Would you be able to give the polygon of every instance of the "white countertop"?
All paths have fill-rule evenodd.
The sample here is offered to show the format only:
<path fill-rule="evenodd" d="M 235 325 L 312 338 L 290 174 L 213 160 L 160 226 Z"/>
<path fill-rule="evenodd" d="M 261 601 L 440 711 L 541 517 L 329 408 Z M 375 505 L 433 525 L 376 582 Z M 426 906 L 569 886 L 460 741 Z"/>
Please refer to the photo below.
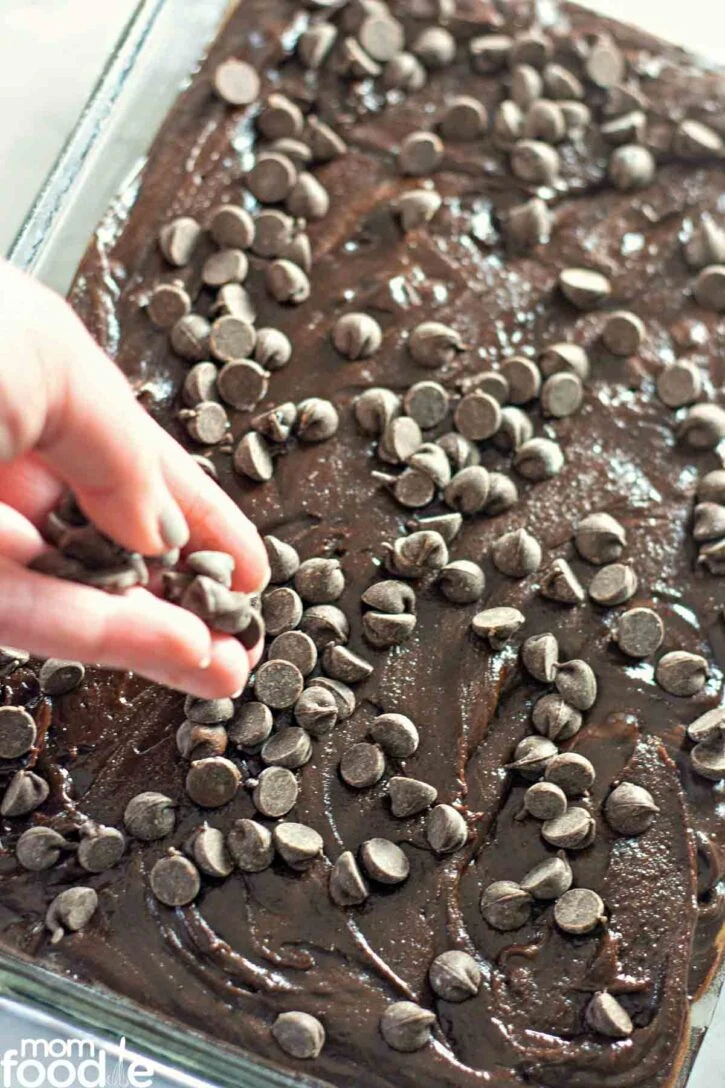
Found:
<path fill-rule="evenodd" d="M 135 7 L 135 0 L 0 0 L 0 100 L 3 104 L 0 143 L 0 251 L 5 253 L 49 170 L 64 143 L 119 34 Z M 725 7 L 716 0 L 689 0 L 685 4 L 667 0 L 601 0 L 591 6 L 626 21 L 636 22 L 669 39 L 725 62 Z M 700 1059 L 703 1063 L 700 1083 L 707 1088 L 725 1088 L 725 1063 L 722 1058 L 725 1029 L 725 1003 L 721 1002 L 721 1022 L 718 1032 L 709 1034 Z M 23 1038 L 55 1038 L 59 1033 L 20 1021 L 12 1009 L 0 1001 L 0 1056 Z M 169 1081 L 158 1071 L 153 1079 L 153 1088 L 169 1088 Z M 199 5 L 205 0 L 187 0 Z"/>

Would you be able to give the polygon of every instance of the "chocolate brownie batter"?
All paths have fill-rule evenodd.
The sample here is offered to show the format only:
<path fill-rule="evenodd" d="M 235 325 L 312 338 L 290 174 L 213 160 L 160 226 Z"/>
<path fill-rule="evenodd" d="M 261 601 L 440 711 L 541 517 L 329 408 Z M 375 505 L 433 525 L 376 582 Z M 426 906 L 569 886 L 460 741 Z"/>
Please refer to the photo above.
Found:
<path fill-rule="evenodd" d="M 27 766 L 48 782 L 51 794 L 31 815 L 3 819 L 0 930 L 3 950 L 124 997 L 212 1040 L 330 1084 L 384 1087 L 551 1084 L 571 1088 L 648 1088 L 673 1082 L 687 1046 L 688 1008 L 717 965 L 725 920 L 723 783 L 696 773 L 686 726 L 723 702 L 725 583 L 692 535 L 698 480 L 722 466 L 716 436 L 701 449 L 688 440 L 687 407 L 672 408 L 658 391 L 664 369 L 686 358 L 703 403 L 725 406 L 725 319 L 711 280 L 684 258 L 688 239 L 724 213 L 720 132 L 725 125 L 725 76 L 650 36 L 568 5 L 542 5 L 538 31 L 526 5 L 410 0 L 389 5 L 409 46 L 428 28 L 440 26 L 456 40 L 434 35 L 418 51 L 428 72 L 424 87 L 385 91 L 385 68 L 393 27 L 359 29 L 376 5 L 298 5 L 289 0 L 247 0 L 236 9 L 159 134 L 141 176 L 102 222 L 79 270 L 71 301 L 96 337 L 122 367 L 152 413 L 189 448 L 212 459 L 222 485 L 266 532 L 294 545 L 301 558 L 338 557 L 345 579 L 339 605 L 351 624 L 348 647 L 373 665 L 373 674 L 355 685 L 356 711 L 313 742 L 312 758 L 298 771 L 299 799 L 284 821 L 304 824 L 322 836 L 323 852 L 303 871 L 286 864 L 282 838 L 274 862 L 259 872 L 203 877 L 194 902 L 174 909 L 161 903 L 148 873 L 172 846 L 181 849 L 204 821 L 226 833 L 240 817 L 276 825 L 257 811 L 248 788 L 220 808 L 203 809 L 189 798 L 175 735 L 184 718 L 183 697 L 129 676 L 91 671 L 71 694 L 42 697 L 34 667 L 20 666 L 4 680 L 4 703 L 31 709 L 39 735 L 28 756 L 2 762 L 3 780 Z M 180 390 L 189 369 L 146 313 L 153 287 L 180 281 L 197 315 L 210 316 L 217 292 L 202 283 L 202 266 L 217 248 L 205 233 L 175 269 L 158 248 L 159 231 L 177 216 L 205 224 L 222 201 L 259 209 L 244 184 L 262 146 L 258 121 L 270 94 L 281 94 L 344 139 L 346 153 L 308 168 L 329 195 L 329 211 L 306 224 L 312 255 L 309 297 L 291 306 L 252 249 L 245 284 L 260 327 L 280 329 L 293 345 L 288 365 L 260 379 L 268 392 L 252 412 L 227 408 L 234 441 L 211 446 L 192 440 Z M 398 476 L 355 420 L 354 399 L 371 385 L 401 394 L 423 379 L 442 384 L 455 407 L 491 371 L 510 374 L 509 396 L 539 374 L 510 356 L 542 363 L 542 352 L 561 341 L 584 347 L 590 364 L 579 409 L 559 418 L 525 390 L 516 395 L 537 436 L 555 440 L 565 460 L 533 481 L 497 441 L 475 442 L 482 465 L 515 481 L 519 499 L 501 513 L 468 515 L 449 547 L 451 560 L 473 560 L 486 574 L 481 600 L 454 604 L 434 573 L 412 580 L 418 622 L 400 644 L 375 649 L 363 628 L 361 595 L 385 576 L 386 546 L 404 538 L 411 520 L 452 512 L 438 489 L 425 507 L 407 510 L 374 472 Z M 596 676 L 596 697 L 579 731 L 556 747 L 589 759 L 597 777 L 578 800 L 587 843 L 549 833 L 522 806 L 533 780 L 508 767 L 521 740 L 535 735 L 531 707 L 554 686 L 535 679 L 518 655 L 523 640 L 550 631 L 561 663 L 584 660 Z M 72 848 L 44 872 L 26 872 L 14 853 L 19 834 L 33 826 L 51 827 L 74 842 L 83 818 L 123 831 L 128 800 L 151 789 L 177 802 L 174 831 L 151 843 L 130 836 L 118 864 L 95 876 L 83 870 Z M 520 882 L 539 863 L 556 857 L 559 844 L 576 887 L 597 893 L 606 913 L 587 933 L 567 932 L 551 900 L 536 899 L 517 928 L 498 930 L 481 914 L 481 893 L 496 881 Z M 318 444 L 292 438 L 274 451 L 272 479 L 257 483 L 233 468 L 231 451 L 260 410 L 313 397 L 329 399 L 340 417 L 336 433 Z M 637 577 L 626 604 L 597 604 L 586 592 L 599 570 L 572 541 L 583 518 L 605 512 L 624 535 L 616 551 Z M 562 112 L 544 107 L 523 133 L 510 99 L 515 66 L 522 119 L 537 99 L 569 101 L 568 135 L 557 144 L 560 167 L 527 182 L 512 145 L 528 135 L 551 149 Z M 381 777 L 367 749 L 346 756 L 344 778 L 361 776 L 366 788 L 350 787 L 340 774 L 340 762 L 383 712 L 406 715 L 418 729 L 419 746 L 408 758 L 386 754 Z M 399 855 L 388 850 L 363 859 L 369 892 L 360 905 L 340 906 L 330 895 L 330 868 L 342 854 L 378 837 L 401 846 L 410 874 L 398 882 Z M 52 942 L 43 918 L 54 895 L 79 883 L 98 892 L 98 908 L 81 930 Z M 473 956 L 479 977 L 464 1001 L 446 1000 L 428 980 L 433 959 L 452 949 Z M 620 781 L 644 788 L 655 806 L 641 834 L 621 834 L 602 809 Z M 429 809 L 401 819 L 390 812 L 389 781 L 396 775 L 434 786 L 441 811 L 433 831 Z M 369 315 L 383 333 L 368 355 L 351 359 L 332 342 L 337 320 L 348 312 Z M 301 65 L 297 41 L 311 23 L 345 21 L 380 62 L 343 31 L 317 68 Z M 309 1013 L 325 1027 L 319 1056 L 295 1059 L 277 1018 L 282 1012 Z M 418 1049 L 401 1053 L 383 1016 L 398 1001 L 432 1012 Z M 460 339 L 435 368 L 422 367 L 411 349 L 413 329 L 432 320 L 453 329 Z M 674 651 L 702 656 L 694 695 L 676 695 L 661 658 Z M 478 613 L 498 607 L 519 610 L 518 629 L 506 640 L 482 638 Z M 430 217 L 404 231 L 398 201 L 410 189 L 440 194 Z M 618 1039 L 589 1009 L 594 996 L 607 993 L 631 1021 Z M 623 652 L 622 614 L 648 608 L 660 619 L 630 620 L 632 639 L 656 637 L 644 657 Z M 483 103 L 487 116 L 463 111 L 475 134 L 462 141 L 460 119 L 440 125 L 456 95 Z M 261 758 L 230 745 L 226 752 L 246 780 L 259 777 Z M 572 589 L 569 604 L 540 592 L 553 563 Z M 526 212 L 539 226 L 517 233 L 511 213 L 538 194 L 545 203 Z M 554 62 L 575 77 L 569 100 L 549 68 L 543 90 L 540 70 Z M 627 139 L 603 135 L 602 126 L 639 108 L 647 118 L 623 121 Z M 248 62 L 261 78 L 257 89 L 247 70 L 217 70 L 229 57 Z M 559 670 L 556 683 L 576 701 L 571 671 Z M 425 441 L 453 430 L 448 410 Z M 577 82 L 591 115 L 576 122 Z M 533 168 L 549 171 L 551 155 L 537 148 Z M 500 537 L 525 527 L 542 554 L 525 539 Z M 263 197 L 273 172 L 250 183 Z M 615 157 L 619 141 L 640 151 Z"/>

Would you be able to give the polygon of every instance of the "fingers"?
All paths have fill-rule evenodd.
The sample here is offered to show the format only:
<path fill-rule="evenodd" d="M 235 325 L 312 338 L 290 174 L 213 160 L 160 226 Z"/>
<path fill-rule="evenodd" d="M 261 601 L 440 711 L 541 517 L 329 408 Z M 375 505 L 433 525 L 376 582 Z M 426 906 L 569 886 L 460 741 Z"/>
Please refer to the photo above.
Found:
<path fill-rule="evenodd" d="M 266 586 L 269 576 L 269 566 L 266 551 L 256 528 L 235 503 L 198 465 L 175 440 L 149 418 L 149 423 L 156 431 L 156 441 L 160 449 L 165 477 L 186 518 L 191 534 L 190 548 L 223 550 L 233 555 L 235 559 L 234 588 L 249 592 L 257 591 Z"/>
<path fill-rule="evenodd" d="M 37 656 L 70 659 L 141 673 L 154 681 L 203 698 L 223 697 L 238 691 L 246 684 L 250 664 L 243 648 L 233 637 L 212 635 L 206 625 L 193 615 L 138 588 L 123 596 L 113 596 L 88 587 L 54 579 L 29 570 L 4 557 L 0 559 L 0 643 L 20 646 Z"/>
<path fill-rule="evenodd" d="M 3 501 L 17 510 L 36 526 L 42 527 L 48 514 L 56 506 L 62 495 L 64 489 L 60 480 L 50 472 L 36 454 L 31 453 L 8 464 L 0 463 L 0 495 Z"/>
<path fill-rule="evenodd" d="M 4 503 L 0 503 L 0 553 L 7 558 L 17 563 L 24 565 L 30 562 L 47 548 L 40 534 L 33 524 L 16 509 Z"/>
<path fill-rule="evenodd" d="M 0 461 L 7 463 L 35 448 L 52 471 L 72 488 L 84 512 L 101 530 L 126 547 L 150 556 L 185 544 L 188 538 L 186 523 L 164 480 L 158 451 L 153 445 L 138 439 L 146 433 L 146 413 L 136 401 L 126 379 L 99 348 L 67 305 L 46 289 L 0 261 L 0 318 L 5 328 L 13 331 L 18 342 L 6 347 L 0 360 Z"/>

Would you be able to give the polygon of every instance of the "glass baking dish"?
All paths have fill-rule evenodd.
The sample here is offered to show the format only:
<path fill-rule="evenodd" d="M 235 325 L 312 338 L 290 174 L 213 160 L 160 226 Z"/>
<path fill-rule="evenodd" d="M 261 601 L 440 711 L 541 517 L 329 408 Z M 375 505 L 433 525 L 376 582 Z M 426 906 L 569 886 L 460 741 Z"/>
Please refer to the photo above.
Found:
<path fill-rule="evenodd" d="M 169 108 L 195 71 L 205 50 L 237 0 L 141 0 L 78 122 L 10 250 L 10 260 L 65 294 L 91 235 L 112 201 L 131 206 L 137 190 L 136 182 L 147 151 Z M 293 1076 L 162 1017 L 104 989 L 90 987 L 37 966 L 34 962 L 0 952 L 0 1013 L 22 1023 L 24 1033 L 36 1039 L 41 1025 L 55 1034 L 96 1039 L 113 1054 L 120 1038 L 138 1053 L 151 1056 L 155 1073 L 174 1084 L 205 1088 L 197 1078 L 235 1088 L 289 1088 L 311 1082 L 297 1072 Z M 721 970 L 704 995 L 693 1005 L 689 1051 L 676 1088 L 725 1088 L 722 1054 L 725 1047 L 725 971 Z M 701 39 L 688 11 L 679 10 L 676 29 L 671 11 L 643 1 L 636 11 L 649 30 L 697 47 Z M 602 0 L 590 6 L 616 17 L 623 16 L 620 0 Z"/>

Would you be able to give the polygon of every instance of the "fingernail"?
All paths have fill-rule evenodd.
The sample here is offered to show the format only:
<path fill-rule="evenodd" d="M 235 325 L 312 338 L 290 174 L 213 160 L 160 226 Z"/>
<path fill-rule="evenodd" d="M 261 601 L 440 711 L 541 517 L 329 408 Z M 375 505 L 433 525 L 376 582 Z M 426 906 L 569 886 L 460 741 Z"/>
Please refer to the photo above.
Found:
<path fill-rule="evenodd" d="M 160 534 L 164 543 L 169 550 L 183 547 L 189 541 L 189 529 L 185 517 L 177 504 L 172 500 L 168 500 L 159 518 L 158 525 Z"/>

